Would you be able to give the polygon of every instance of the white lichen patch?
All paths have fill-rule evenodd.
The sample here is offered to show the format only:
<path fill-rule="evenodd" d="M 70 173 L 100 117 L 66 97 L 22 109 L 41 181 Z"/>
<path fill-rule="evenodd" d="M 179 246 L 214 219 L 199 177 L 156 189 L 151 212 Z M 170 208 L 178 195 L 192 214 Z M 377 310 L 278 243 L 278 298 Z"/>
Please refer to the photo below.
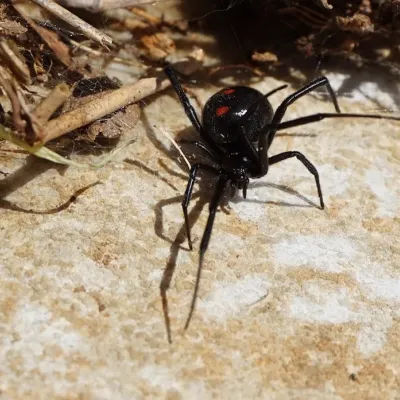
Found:
<path fill-rule="evenodd" d="M 309 282 L 306 288 L 307 296 L 296 296 L 291 299 L 289 307 L 292 317 L 298 319 L 305 321 L 313 322 L 337 324 L 345 323 L 355 319 L 355 314 L 352 308 L 352 302 L 346 289 L 330 290 L 324 288 L 323 282 Z"/>
<path fill-rule="evenodd" d="M 388 315 L 386 308 L 378 309 L 365 303 L 360 294 L 371 300 L 381 299 L 398 302 L 400 298 L 400 279 L 396 276 L 391 275 L 382 267 L 371 262 L 369 255 L 371 249 L 354 240 L 335 235 L 311 235 L 307 236 L 294 236 L 275 245 L 275 258 L 282 264 L 292 268 L 300 268 L 304 266 L 314 268 L 323 273 L 347 273 L 349 277 L 354 277 L 359 284 L 359 291 L 345 287 L 340 283 L 328 286 L 324 280 L 314 280 L 303 283 L 301 293 L 290 296 L 287 306 L 293 319 L 311 323 L 336 324 L 354 323 L 359 324 L 357 335 L 357 349 L 365 357 L 369 357 L 382 349 L 387 341 L 387 331 L 392 325 L 392 317 Z"/>
<path fill-rule="evenodd" d="M 370 264 L 355 272 L 355 277 L 359 283 L 364 293 L 369 297 L 373 299 L 380 299 L 391 300 L 396 302 L 400 302 L 400 271 L 397 272 L 397 276 L 394 277 L 389 275 L 382 266 L 375 264 Z"/>
<path fill-rule="evenodd" d="M 198 302 L 199 314 L 203 315 L 207 318 L 222 322 L 231 317 L 236 316 L 241 313 L 246 311 L 250 306 L 266 296 L 267 296 L 270 283 L 264 276 L 253 276 L 249 275 L 233 283 L 225 283 L 219 282 L 215 284 L 215 288 L 212 293 L 208 295 L 205 299 Z"/>
<path fill-rule="evenodd" d="M 314 177 L 307 170 L 298 160 L 294 159 L 284 165 L 280 165 L 280 170 L 270 174 L 266 177 L 261 179 L 252 181 L 248 188 L 247 199 L 244 199 L 239 191 L 230 203 L 231 208 L 233 209 L 239 218 L 246 221 L 259 222 L 261 218 L 265 216 L 265 212 L 272 204 L 277 205 L 297 207 L 311 207 L 310 202 L 319 205 Z M 343 194 L 348 190 L 351 173 L 350 169 L 340 168 L 330 164 L 325 164 L 318 168 L 321 179 L 323 182 L 323 191 L 325 199 L 334 196 L 338 196 Z"/>
<path fill-rule="evenodd" d="M 357 334 L 357 348 L 363 356 L 368 357 L 374 354 L 383 348 L 387 339 L 387 331 L 392 325 L 392 318 L 388 313 L 375 307 L 369 307 L 364 303 L 352 292 L 345 288 L 331 289 L 327 289 L 325 281 L 320 280 L 315 280 L 304 285 L 303 287 L 305 294 L 301 296 L 293 296 L 289 302 L 289 306 L 291 317 L 305 322 L 329 324 L 342 324 L 352 322 L 357 323 L 359 327 Z"/>
<path fill-rule="evenodd" d="M 339 92 L 341 97 L 343 97 L 354 102 L 365 104 L 371 104 L 371 108 L 371 112 L 378 112 L 382 113 L 382 108 L 390 110 L 398 110 L 398 102 L 393 94 L 393 82 L 383 79 L 385 78 L 375 74 L 373 82 L 369 75 L 360 71 L 359 76 L 360 83 L 355 86 L 351 84 L 348 91 L 345 85 L 350 80 L 354 79 L 347 74 L 337 73 L 328 73 L 326 74 L 335 92 Z M 376 105 L 378 103 L 380 107 L 376 110 Z M 372 109 L 373 104 L 375 108 Z"/>
<path fill-rule="evenodd" d="M 147 381 L 153 386 L 158 386 L 164 389 L 177 389 L 179 388 L 178 384 L 175 380 L 173 375 L 168 368 L 159 366 L 154 364 L 155 365 L 149 365 L 138 371 L 138 377 Z"/>
<path fill-rule="evenodd" d="M 374 194 L 377 198 L 379 206 L 378 209 L 378 215 L 381 217 L 396 217 L 399 205 L 399 196 L 394 192 L 389 189 L 386 184 L 386 179 L 398 179 L 398 177 L 394 178 L 388 171 L 387 169 L 379 169 L 375 167 L 371 167 L 365 174 L 365 179 L 369 187 Z"/>
<path fill-rule="evenodd" d="M 303 265 L 309 265 L 322 271 L 333 272 L 342 272 L 347 266 L 349 261 L 357 254 L 356 245 L 352 240 L 341 235 L 322 235 L 297 236 L 293 236 L 274 245 L 274 257 L 280 263 L 289 267 L 295 267 Z"/>
<path fill-rule="evenodd" d="M 323 193 L 325 198 L 328 198 L 332 196 L 336 196 L 343 195 L 347 190 L 349 188 L 351 175 L 351 170 L 347 168 L 340 168 L 334 165 L 330 164 L 325 164 L 317 168 L 320 176 Z"/>
<path fill-rule="evenodd" d="M 18 306 L 9 327 L 13 329 L 3 331 L 0 341 L 0 374 L 11 374 L 17 364 L 20 372 L 18 391 L 23 394 L 30 391 L 29 387 L 34 381 L 33 374 L 37 371 L 45 378 L 56 382 L 54 389 L 58 394 L 65 394 L 67 389 L 71 389 L 72 385 L 60 377 L 68 373 L 69 368 L 68 357 L 78 355 L 82 358 L 89 356 L 91 348 L 85 337 L 76 332 L 72 324 L 64 318 L 56 318 L 48 308 L 35 302 L 24 303 L 29 299 L 25 298 Z"/>
<path fill-rule="evenodd" d="M 334 72 L 336 73 L 328 73 L 324 75 L 329 79 L 329 81 L 334 91 L 337 92 L 341 89 L 345 81 L 351 77 L 347 74 L 339 73 Z M 349 93 L 347 92 L 343 94 L 347 97 L 351 92 Z"/>
<path fill-rule="evenodd" d="M 386 329 L 382 330 L 376 329 L 376 326 L 362 326 L 359 331 L 357 337 L 357 348 L 364 356 L 369 357 L 383 348 L 386 342 L 387 338 L 387 334 Z"/>
<path fill-rule="evenodd" d="M 244 199 L 242 193 L 238 192 L 233 199 L 229 203 L 231 208 L 236 214 L 240 218 L 247 221 L 257 222 L 265 215 L 265 204 L 269 201 L 271 201 L 271 197 L 277 190 L 269 186 L 265 179 L 254 182 L 252 181 L 249 185 L 247 195 L 247 199 Z"/>
<path fill-rule="evenodd" d="M 79 350 L 80 352 L 88 350 L 84 337 L 73 331 L 71 323 L 64 319 L 54 318 L 51 312 L 45 306 L 37 305 L 32 304 L 21 304 L 14 317 L 13 326 L 19 336 L 19 340 L 15 344 L 14 349 L 23 348 L 28 363 L 29 356 L 42 355 L 46 346 L 50 345 L 57 345 L 67 354 Z"/>

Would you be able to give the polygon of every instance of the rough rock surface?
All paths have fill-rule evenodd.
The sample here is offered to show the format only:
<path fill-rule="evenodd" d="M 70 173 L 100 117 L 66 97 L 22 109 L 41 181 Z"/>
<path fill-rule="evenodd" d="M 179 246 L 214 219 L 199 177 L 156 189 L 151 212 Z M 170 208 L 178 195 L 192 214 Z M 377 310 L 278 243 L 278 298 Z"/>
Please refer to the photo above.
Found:
<path fill-rule="evenodd" d="M 180 204 L 186 183 L 187 170 L 153 125 L 181 137 L 192 131 L 171 90 L 159 96 L 145 107 L 143 125 L 134 129 L 138 139 L 116 162 L 98 171 L 61 168 L 16 152 L 3 151 L 11 146 L 3 144 L 0 152 L 1 170 L 10 174 L 0 182 L 1 205 L 0 236 L 0 393 L 4 398 L 133 399 L 209 399 L 213 398 L 248 399 L 396 399 L 400 385 L 400 247 L 399 228 L 400 124 L 395 122 L 348 120 L 323 122 L 293 129 L 277 136 L 270 154 L 293 149 L 301 151 L 318 167 L 327 209 L 319 210 L 314 178 L 296 159 L 272 166 L 266 178 L 250 183 L 247 201 L 236 195 L 218 214 L 204 269 L 197 309 L 188 332 L 182 331 L 192 294 L 198 256 L 197 251 L 206 220 L 211 178 L 205 177 L 192 203 L 192 219 L 201 212 L 193 228 L 194 252 L 187 251 Z M 159 287 L 166 266 L 176 266 L 168 295 L 173 343 L 167 341 Z M 290 108 L 292 118 L 319 110 L 331 111 L 333 106 L 320 96 L 309 95 Z M 344 111 L 376 111 L 380 108 L 373 102 L 339 98 Z M 268 77 L 254 85 L 264 92 L 282 83 Z M 96 182 L 67 207 L 61 207 L 76 190 Z M 293 88 L 289 88 L 271 98 L 276 106 Z M 204 90 L 196 90 L 202 103 L 210 95 Z"/>

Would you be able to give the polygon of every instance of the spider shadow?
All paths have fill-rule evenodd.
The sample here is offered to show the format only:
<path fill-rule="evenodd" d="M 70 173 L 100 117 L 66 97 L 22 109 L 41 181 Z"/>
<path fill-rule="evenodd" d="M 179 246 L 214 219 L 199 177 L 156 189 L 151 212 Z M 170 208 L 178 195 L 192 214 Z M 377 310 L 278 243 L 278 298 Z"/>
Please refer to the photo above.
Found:
<path fill-rule="evenodd" d="M 266 182 L 251 182 L 248 187 L 250 197 L 251 195 L 251 189 L 254 189 L 264 187 L 272 189 L 276 189 L 283 192 L 294 196 L 303 201 L 302 204 L 291 203 L 283 201 L 273 201 L 269 200 L 265 201 L 248 198 L 244 199 L 242 196 L 238 195 L 231 199 L 231 202 L 236 204 L 242 202 L 248 202 L 256 204 L 270 205 L 274 205 L 286 207 L 307 208 L 314 208 L 321 209 L 320 205 L 312 201 L 305 196 L 301 194 L 297 191 L 285 185 L 277 184 Z"/>
<path fill-rule="evenodd" d="M 124 162 L 131 165 L 152 176 L 155 177 L 169 186 L 169 187 L 178 192 L 178 188 L 175 186 L 159 173 L 159 172 L 152 169 L 148 167 L 144 164 L 141 162 L 137 160 L 132 160 L 127 158 L 123 160 L 125 161 Z"/>
<path fill-rule="evenodd" d="M 183 243 L 187 240 L 185 223 L 182 215 L 182 226 L 172 241 L 163 231 L 163 208 L 183 200 L 183 194 L 169 199 L 162 200 L 155 205 L 155 231 L 158 237 L 170 243 L 169 256 L 160 283 L 160 294 L 162 302 L 164 318 L 166 329 L 168 342 L 172 343 L 171 323 L 169 315 L 169 309 L 167 292 L 171 285 L 171 282 L 176 268 L 178 256 L 181 250 L 189 251 L 189 247 L 184 247 Z M 241 201 L 248 201 L 252 203 L 275 205 L 289 207 L 313 207 L 320 208 L 316 204 L 295 190 L 283 185 L 261 182 L 255 182 L 249 185 L 249 189 L 259 187 L 265 187 L 277 189 L 295 196 L 307 204 L 293 204 L 285 202 L 275 201 L 266 201 L 247 199 L 243 199 L 236 195 L 233 199 L 227 193 L 223 198 L 221 209 L 224 210 L 224 206 L 230 201 L 237 203 Z M 192 197 L 192 200 L 199 199 L 189 212 L 189 224 L 191 229 L 198 220 L 202 211 L 211 198 L 211 193 L 210 180 L 206 179 L 202 179 L 197 181 L 200 187 Z M 192 243 L 196 243 L 196 238 Z"/>
<path fill-rule="evenodd" d="M 155 213 L 155 225 L 154 227 L 156 235 L 170 244 L 169 254 L 160 283 L 160 294 L 162 302 L 164 318 L 166 329 L 168 342 L 172 343 L 171 325 L 170 321 L 169 312 L 167 292 L 170 287 L 175 270 L 179 253 L 182 250 L 190 251 L 188 247 L 184 247 L 183 243 L 187 240 L 186 229 L 184 222 L 173 240 L 171 239 L 163 232 L 163 208 L 170 205 L 183 202 L 183 194 L 169 199 L 159 201 L 154 207 Z M 201 179 L 197 181 L 200 186 L 199 190 L 191 196 L 191 200 L 197 200 L 189 212 L 189 225 L 191 230 L 199 218 L 201 213 L 208 201 L 207 198 L 211 196 L 210 180 L 206 179 Z M 182 219 L 183 222 L 183 214 Z"/>

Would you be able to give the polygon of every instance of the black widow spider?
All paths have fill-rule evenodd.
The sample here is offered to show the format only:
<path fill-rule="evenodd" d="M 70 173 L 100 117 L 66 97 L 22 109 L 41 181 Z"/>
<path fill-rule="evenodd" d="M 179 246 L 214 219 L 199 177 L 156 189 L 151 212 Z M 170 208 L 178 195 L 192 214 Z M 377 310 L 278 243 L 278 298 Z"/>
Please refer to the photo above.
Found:
<path fill-rule="evenodd" d="M 395 117 L 370 114 L 341 113 L 336 96 L 327 78 L 323 76 L 312 81 L 289 96 L 282 102 L 275 113 L 267 97 L 288 86 L 284 85 L 264 94 L 250 87 L 240 86 L 226 88 L 213 95 L 206 103 L 203 110 L 203 127 L 196 113 L 171 66 L 167 66 L 164 71 L 176 92 L 188 118 L 203 141 L 184 142 L 193 145 L 205 152 L 219 168 L 201 163 L 192 164 L 182 205 L 189 247 L 192 251 L 192 244 L 188 214 L 188 206 L 198 171 L 203 170 L 219 177 L 209 207 L 209 215 L 200 245 L 198 269 L 193 298 L 184 329 L 188 328 L 195 307 L 204 258 L 210 239 L 217 209 L 227 184 L 242 191 L 245 199 L 250 178 L 261 178 L 268 173 L 269 166 L 290 158 L 296 157 L 314 176 L 318 192 L 321 210 L 325 208 L 317 168 L 299 151 L 288 151 L 269 157 L 268 152 L 277 131 L 319 121 L 326 118 L 352 118 L 356 117 L 395 120 L 400 122 L 400 117 Z M 304 95 L 325 85 L 337 113 L 319 113 L 281 122 L 289 106 Z"/>

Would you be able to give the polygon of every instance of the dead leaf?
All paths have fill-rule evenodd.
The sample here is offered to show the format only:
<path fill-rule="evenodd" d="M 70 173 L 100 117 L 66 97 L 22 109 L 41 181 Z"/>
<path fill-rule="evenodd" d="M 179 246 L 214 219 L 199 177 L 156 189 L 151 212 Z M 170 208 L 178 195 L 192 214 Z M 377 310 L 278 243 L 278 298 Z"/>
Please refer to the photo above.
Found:
<path fill-rule="evenodd" d="M 175 42 L 165 33 L 157 33 L 153 35 L 142 36 L 141 41 L 142 45 L 144 46 L 146 51 L 145 55 L 149 58 L 155 61 L 158 61 L 163 59 L 176 51 Z"/>
<path fill-rule="evenodd" d="M 25 13 L 24 9 L 17 4 L 13 4 L 15 8 L 31 27 L 34 30 L 40 35 L 43 40 L 50 48 L 54 53 L 57 58 L 66 66 L 70 68 L 74 68 L 74 65 L 70 55 L 70 50 L 68 46 L 59 40 L 57 33 L 45 28 L 38 25 Z"/>
<path fill-rule="evenodd" d="M 115 139 L 121 137 L 126 133 L 134 128 L 138 121 L 141 114 L 141 107 L 137 104 L 133 104 L 126 107 L 122 110 L 120 110 L 113 114 L 110 118 L 96 121 L 89 126 L 87 132 L 83 137 L 88 139 L 94 141 L 98 135 L 111 139 Z"/>
<path fill-rule="evenodd" d="M 258 62 L 261 63 L 274 63 L 278 61 L 278 57 L 274 53 L 268 52 L 258 53 L 260 52 L 254 52 L 252 55 L 252 61 Z"/>

